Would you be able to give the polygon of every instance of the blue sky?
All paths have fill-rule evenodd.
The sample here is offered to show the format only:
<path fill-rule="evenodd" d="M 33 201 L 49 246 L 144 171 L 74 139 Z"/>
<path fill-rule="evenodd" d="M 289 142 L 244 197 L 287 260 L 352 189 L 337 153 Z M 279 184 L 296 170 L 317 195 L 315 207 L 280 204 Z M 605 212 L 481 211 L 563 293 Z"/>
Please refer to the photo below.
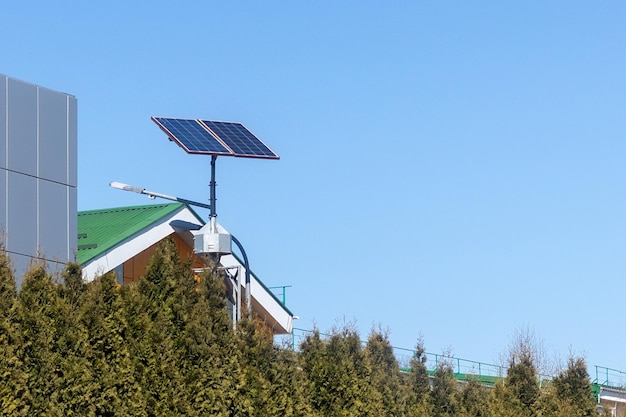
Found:
<path fill-rule="evenodd" d="M 550 352 L 565 358 L 570 351 L 585 355 L 590 364 L 626 370 L 626 334 L 622 328 L 626 266 L 626 206 L 625 189 L 626 5 L 616 2 L 561 1 L 545 2 L 278 2 L 144 1 L 127 2 L 25 1 L 4 4 L 0 11 L 0 73 L 76 95 L 79 105 L 79 210 L 151 203 L 145 197 L 108 188 L 109 181 L 119 181 L 194 200 L 208 200 L 209 158 L 187 154 L 169 141 L 149 118 L 154 115 L 243 122 L 281 156 L 280 161 L 217 158 L 218 220 L 245 245 L 253 269 L 267 285 L 289 285 L 287 304 L 300 318 L 296 327 L 328 329 L 337 324 L 354 321 L 365 338 L 373 325 L 388 328 L 392 345 L 411 348 L 421 334 L 429 352 L 451 351 L 462 358 L 494 363 L 517 328 L 532 327 Z"/>

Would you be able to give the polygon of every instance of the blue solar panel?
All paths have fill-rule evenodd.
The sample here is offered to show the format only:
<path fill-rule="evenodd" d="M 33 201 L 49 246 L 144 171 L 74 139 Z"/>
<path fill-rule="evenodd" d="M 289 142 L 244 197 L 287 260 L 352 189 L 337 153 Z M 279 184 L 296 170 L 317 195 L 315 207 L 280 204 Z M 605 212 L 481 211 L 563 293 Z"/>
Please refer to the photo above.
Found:
<path fill-rule="evenodd" d="M 237 122 L 227 122 L 160 117 L 152 117 L 153 121 L 174 141 L 178 143 L 186 152 L 194 154 L 227 155 L 241 157 L 279 159 L 278 155 L 274 152 L 242 124 Z"/>
<path fill-rule="evenodd" d="M 280 157 L 275 153 L 250 131 L 240 123 L 234 122 L 225 122 L 201 120 L 204 125 L 224 144 L 233 152 L 233 156 L 245 157 L 264 158 L 278 159 Z"/>
<path fill-rule="evenodd" d="M 152 117 L 152 119 L 171 139 L 175 141 L 189 153 L 219 155 L 232 155 L 232 152 L 227 148 L 218 140 L 201 124 L 197 120 L 159 117 Z"/>

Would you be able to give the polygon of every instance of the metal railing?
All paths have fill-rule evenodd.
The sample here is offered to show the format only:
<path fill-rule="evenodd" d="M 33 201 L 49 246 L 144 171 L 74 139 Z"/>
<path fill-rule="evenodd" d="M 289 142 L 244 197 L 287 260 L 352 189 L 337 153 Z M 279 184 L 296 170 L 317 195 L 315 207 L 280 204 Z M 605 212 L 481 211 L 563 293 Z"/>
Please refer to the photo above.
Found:
<path fill-rule="evenodd" d="M 604 387 L 617 389 L 620 390 L 626 390 L 626 372 L 621 371 L 619 370 L 595 365 L 595 379 L 593 383 Z"/>
<path fill-rule="evenodd" d="M 292 287 L 291 285 L 286 285 L 282 286 L 277 286 L 267 287 L 268 290 L 271 290 L 274 295 L 281 301 L 284 306 L 286 306 L 286 289 Z"/>
<path fill-rule="evenodd" d="M 452 370 L 456 378 L 461 381 L 475 378 L 480 382 L 488 385 L 492 385 L 499 380 L 506 377 L 508 367 L 455 357 L 451 355 L 424 352 L 426 358 L 425 365 L 431 376 L 441 363 L 446 363 Z M 619 390 L 626 391 L 626 372 L 606 367 L 595 365 L 595 378 L 592 382 L 592 385 Z M 406 372 L 410 370 L 410 363 L 415 354 L 415 350 L 397 347 L 393 347 L 394 354 L 401 370 Z M 305 340 L 306 336 L 311 335 L 315 331 L 298 328 L 293 328 L 289 344 L 290 348 L 297 351 L 301 343 Z M 539 375 L 539 381 L 548 381 L 553 378 L 548 375 Z M 319 332 L 321 337 L 328 338 L 333 335 Z M 367 342 L 361 341 L 361 345 L 365 346 Z"/>
<path fill-rule="evenodd" d="M 456 378 L 461 381 L 475 378 L 482 383 L 492 385 L 498 380 L 506 376 L 507 368 L 499 365 L 492 364 L 464 359 L 448 355 L 425 352 L 426 361 L 425 364 L 428 371 L 432 374 L 442 362 L 448 364 L 451 368 Z M 393 347 L 394 356 L 398 362 L 400 369 L 406 372 L 410 370 L 410 362 L 415 354 L 415 350 L 403 348 Z M 290 346 L 296 351 L 303 340 L 309 335 L 313 334 L 313 331 L 299 328 L 293 328 Z M 320 336 L 328 338 L 332 335 L 319 332 Z M 366 342 L 361 341 L 362 346 L 366 346 Z"/>
<path fill-rule="evenodd" d="M 492 364 L 456 357 L 451 355 L 430 353 L 425 352 L 426 360 L 425 364 L 428 371 L 432 373 L 442 364 L 447 364 L 458 380 L 467 380 L 471 378 L 475 378 L 480 382 L 486 383 L 492 385 L 499 379 L 504 378 L 507 372 L 507 368 L 499 365 Z M 415 350 L 394 347 L 394 353 L 400 365 L 401 369 L 409 369 L 411 360 L 415 354 Z"/>

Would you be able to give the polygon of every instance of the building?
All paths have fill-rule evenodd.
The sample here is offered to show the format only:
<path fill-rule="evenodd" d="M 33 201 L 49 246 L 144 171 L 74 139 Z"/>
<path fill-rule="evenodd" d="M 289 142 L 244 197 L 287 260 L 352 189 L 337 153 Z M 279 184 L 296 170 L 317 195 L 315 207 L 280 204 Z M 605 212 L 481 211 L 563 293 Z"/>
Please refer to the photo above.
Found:
<path fill-rule="evenodd" d="M 194 238 L 192 231 L 200 229 L 205 223 L 189 206 L 182 203 L 171 203 L 84 211 L 78 212 L 78 260 L 83 268 L 83 277 L 88 281 L 113 270 L 120 285 L 132 282 L 145 273 L 147 264 L 158 243 L 167 238 L 174 239 L 182 260 L 190 260 L 193 268 L 201 269 L 207 266 L 204 259 L 194 254 Z M 286 334 L 291 332 L 294 316 L 284 304 L 251 272 L 250 286 L 251 304 L 252 310 L 272 328 L 275 334 Z M 245 267 L 239 259 L 231 254 L 220 257 L 220 264 L 230 275 L 226 282 L 232 295 L 229 302 L 232 318 L 236 317 L 238 293 L 240 301 L 247 290 L 244 278 Z M 221 233 L 227 233 L 219 224 L 218 228 Z M 238 291 L 240 284 L 242 289 Z"/>
<path fill-rule="evenodd" d="M 5 247 L 13 263 L 18 284 L 30 261 L 35 258 L 43 259 L 50 265 L 62 265 L 75 258 L 77 246 L 76 238 L 77 230 L 77 101 L 74 96 L 25 82 L 0 74 L 0 221 Z"/>

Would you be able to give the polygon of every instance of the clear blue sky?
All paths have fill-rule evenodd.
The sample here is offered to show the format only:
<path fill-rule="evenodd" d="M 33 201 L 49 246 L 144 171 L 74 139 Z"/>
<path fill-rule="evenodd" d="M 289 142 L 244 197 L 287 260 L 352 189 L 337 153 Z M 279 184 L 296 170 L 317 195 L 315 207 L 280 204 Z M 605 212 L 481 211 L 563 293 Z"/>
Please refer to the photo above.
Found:
<path fill-rule="evenodd" d="M 282 157 L 278 162 L 218 157 L 218 220 L 245 244 L 254 271 L 268 285 L 289 285 L 288 306 L 300 317 L 297 327 L 328 330 L 335 324 L 355 321 L 364 338 L 374 324 L 387 327 L 394 346 L 413 348 L 420 333 L 429 352 L 448 350 L 463 358 L 492 362 L 505 350 L 515 329 L 531 327 L 550 350 L 565 358 L 570 350 L 586 355 L 588 363 L 626 370 L 624 318 L 626 285 L 626 5 L 619 2 L 562 1 L 542 2 L 369 2 L 54 1 L 9 1 L 0 8 L 0 73 L 76 95 L 79 105 L 79 210 L 151 203 L 145 197 L 108 188 L 108 182 L 115 180 L 194 200 L 208 200 L 209 158 L 184 154 L 149 120 L 152 115 L 242 121 Z"/>

